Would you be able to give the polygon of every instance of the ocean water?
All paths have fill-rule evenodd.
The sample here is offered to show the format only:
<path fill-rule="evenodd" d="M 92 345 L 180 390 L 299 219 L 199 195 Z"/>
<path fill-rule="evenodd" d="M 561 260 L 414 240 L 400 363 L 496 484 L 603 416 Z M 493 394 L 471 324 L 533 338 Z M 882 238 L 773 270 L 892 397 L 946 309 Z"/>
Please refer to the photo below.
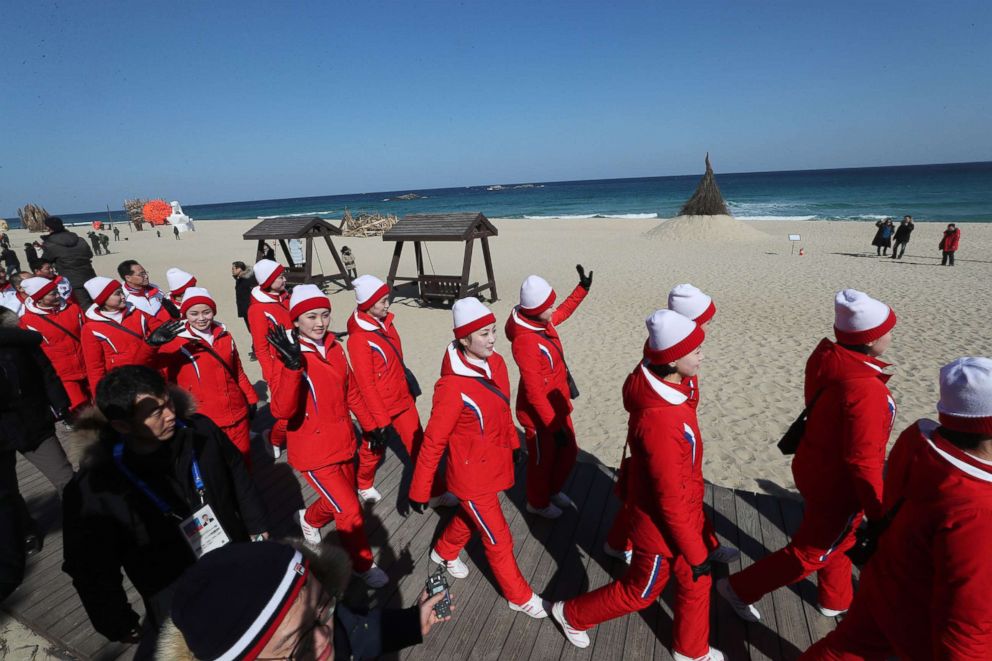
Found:
<path fill-rule="evenodd" d="M 992 162 L 748 173 L 716 173 L 717 181 L 733 215 L 743 219 L 768 220 L 867 220 L 911 214 L 918 221 L 949 222 L 992 222 Z M 662 218 L 674 216 L 693 192 L 702 174 L 679 176 L 558 182 L 496 182 L 478 186 L 191 205 L 184 205 L 184 211 L 195 220 L 250 219 L 294 215 L 316 215 L 327 218 L 340 218 L 346 207 L 354 214 L 364 211 L 400 214 L 427 212 L 480 211 L 492 218 L 514 218 L 534 220 L 550 217 L 589 218 Z M 106 211 L 63 215 L 65 222 L 86 222 L 107 217 Z M 414 192 L 420 199 L 400 200 L 396 197 Z M 112 212 L 114 220 L 124 219 L 122 210 Z"/>

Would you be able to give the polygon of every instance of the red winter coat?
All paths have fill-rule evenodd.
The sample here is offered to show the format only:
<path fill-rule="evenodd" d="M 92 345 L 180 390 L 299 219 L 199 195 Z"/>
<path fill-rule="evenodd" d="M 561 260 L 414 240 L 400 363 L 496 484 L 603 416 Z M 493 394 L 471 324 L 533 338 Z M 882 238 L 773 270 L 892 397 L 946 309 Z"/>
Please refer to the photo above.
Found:
<path fill-rule="evenodd" d="M 513 450 L 520 447 L 509 404 L 510 390 L 508 374 L 503 358 L 495 352 L 488 358 L 486 370 L 469 363 L 453 342 L 442 359 L 441 377 L 435 385 L 431 414 L 417 461 L 410 490 L 410 499 L 419 502 L 427 502 L 437 467 L 446 448 L 449 452 L 446 476 L 448 490 L 464 501 L 486 494 L 492 494 L 510 488 L 514 482 Z"/>
<path fill-rule="evenodd" d="M 352 460 L 358 448 L 349 410 L 356 416 L 363 430 L 370 431 L 376 426 L 355 383 L 341 344 L 328 334 L 325 359 L 312 342 L 300 337 L 303 365 L 301 370 L 289 370 L 278 358 L 272 362 L 273 378 L 270 382 L 271 400 L 270 407 L 274 417 L 288 421 L 287 434 L 288 460 L 293 467 L 302 472 Z"/>
<path fill-rule="evenodd" d="M 952 231 L 945 230 L 941 241 L 939 245 L 939 249 L 946 252 L 954 252 L 958 249 L 960 241 L 961 233 L 961 229 L 956 229 Z"/>
<path fill-rule="evenodd" d="M 161 347 L 158 353 L 159 364 L 165 371 L 167 380 L 176 384 L 191 393 L 197 405 L 197 412 L 207 416 L 220 427 L 231 426 L 247 417 L 249 406 L 258 402 L 258 397 L 245 373 L 233 338 L 223 325 L 214 323 L 211 330 L 214 340 L 211 346 L 190 329 L 188 323 L 183 331 L 171 342 Z"/>
<path fill-rule="evenodd" d="M 273 362 L 280 362 L 274 351 L 267 341 L 266 336 L 269 330 L 269 321 L 273 321 L 278 325 L 288 330 L 293 329 L 293 324 L 289 314 L 289 296 L 284 292 L 279 295 L 273 295 L 263 291 L 258 286 L 251 290 L 251 302 L 248 309 L 247 319 L 252 338 L 253 346 L 263 377 L 267 382 L 271 382 L 273 377 Z"/>
<path fill-rule="evenodd" d="M 992 546 L 992 467 L 963 452 L 938 434 L 936 422 L 921 419 L 904 431 L 891 451 L 886 475 L 885 498 L 887 506 L 905 498 L 889 529 L 880 537 L 878 550 L 863 572 L 856 599 L 868 605 L 873 618 L 901 658 L 955 660 L 992 659 L 992 566 L 987 555 Z"/>
<path fill-rule="evenodd" d="M 125 308 L 123 319 L 120 323 L 101 313 L 95 303 L 85 312 L 82 333 L 82 345 L 90 391 L 95 394 L 97 382 L 111 369 L 126 365 L 143 365 L 156 368 L 156 350 L 145 342 L 143 338 L 163 323 L 130 305 Z"/>
<path fill-rule="evenodd" d="M 57 310 L 38 308 L 29 297 L 25 303 L 25 312 L 19 322 L 21 328 L 38 332 L 44 337 L 41 347 L 53 366 L 60 379 L 64 381 L 83 381 L 87 379 L 86 367 L 83 356 L 81 337 L 83 322 L 82 311 L 75 303 L 67 303 Z"/>
<path fill-rule="evenodd" d="M 567 379 L 567 369 L 563 356 L 563 346 L 555 327 L 568 319 L 588 293 L 584 287 L 577 286 L 566 300 L 556 308 L 549 323 L 544 327 L 519 314 L 519 306 L 514 308 L 505 325 L 505 333 L 512 346 L 512 354 L 521 374 L 516 399 L 516 416 L 522 426 L 537 429 L 557 430 L 565 426 L 567 418 L 573 409 Z"/>
<path fill-rule="evenodd" d="M 704 486 L 702 475 L 703 448 L 694 406 L 690 402 L 691 389 L 685 384 L 675 384 L 664 381 L 641 364 L 628 377 L 623 388 L 624 407 L 629 413 L 627 441 L 630 455 L 625 471 L 625 504 L 630 523 L 630 537 L 636 550 L 671 558 L 682 555 L 690 565 L 698 565 L 705 561 L 713 545 L 708 543 L 709 536 L 703 510 Z"/>
<path fill-rule="evenodd" d="M 393 418 L 416 404 L 409 391 L 404 370 L 400 337 L 393 322 L 394 316 L 391 312 L 381 323 L 369 314 L 356 310 L 348 319 L 347 327 L 348 333 L 347 348 L 355 380 L 368 408 L 378 427 L 384 427 L 391 423 Z"/>

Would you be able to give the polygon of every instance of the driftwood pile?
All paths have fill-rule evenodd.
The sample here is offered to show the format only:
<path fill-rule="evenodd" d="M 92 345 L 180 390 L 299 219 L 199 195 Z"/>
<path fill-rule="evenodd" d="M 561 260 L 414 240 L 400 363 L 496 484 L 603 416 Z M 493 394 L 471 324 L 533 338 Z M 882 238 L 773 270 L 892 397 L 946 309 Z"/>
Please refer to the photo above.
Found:
<path fill-rule="evenodd" d="M 123 203 L 123 207 L 128 217 L 129 221 L 137 231 L 142 231 L 143 227 L 143 223 L 147 222 L 143 214 L 143 207 L 149 200 L 138 198 L 133 199 L 125 199 Z"/>
<path fill-rule="evenodd" d="M 354 217 L 346 207 L 344 213 L 341 227 L 344 237 L 369 237 L 380 236 L 398 222 L 398 218 L 395 214 L 361 213 Z"/>
<path fill-rule="evenodd" d="M 731 215 L 720 192 L 714 176 L 707 152 L 705 159 L 706 171 L 693 195 L 683 206 L 679 212 L 679 216 L 694 216 Z"/>
<path fill-rule="evenodd" d="M 18 214 L 20 221 L 22 227 L 27 229 L 32 232 L 47 232 L 48 229 L 44 222 L 50 215 L 44 208 L 33 204 L 28 204 L 18 210 Z"/>

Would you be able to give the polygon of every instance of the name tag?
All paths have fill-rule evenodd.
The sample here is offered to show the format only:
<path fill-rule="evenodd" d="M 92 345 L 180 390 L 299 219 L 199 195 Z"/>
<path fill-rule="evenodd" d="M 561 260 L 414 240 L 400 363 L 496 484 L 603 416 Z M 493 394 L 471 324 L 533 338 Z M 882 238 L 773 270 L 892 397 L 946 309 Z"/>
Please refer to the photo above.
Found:
<path fill-rule="evenodd" d="M 205 505 L 180 523 L 180 529 L 184 538 L 188 543 L 197 559 L 208 552 L 230 543 L 230 539 L 225 532 L 213 511 L 210 505 Z"/>

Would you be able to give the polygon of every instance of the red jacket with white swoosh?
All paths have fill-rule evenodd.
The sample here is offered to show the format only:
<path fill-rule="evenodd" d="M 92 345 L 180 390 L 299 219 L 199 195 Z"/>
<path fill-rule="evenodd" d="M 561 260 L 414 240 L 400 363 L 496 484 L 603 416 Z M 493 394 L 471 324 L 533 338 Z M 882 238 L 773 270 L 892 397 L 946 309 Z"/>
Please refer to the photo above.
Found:
<path fill-rule="evenodd" d="M 349 318 L 347 324 L 348 335 L 347 348 L 355 380 L 377 427 L 384 427 L 390 423 L 392 418 L 413 406 L 415 402 L 409 392 L 402 360 L 402 344 L 391 313 L 381 322 L 367 313 L 356 310 Z"/>
<path fill-rule="evenodd" d="M 79 306 L 74 303 L 63 304 L 60 309 L 46 309 L 37 307 L 29 297 L 25 302 L 25 312 L 19 322 L 21 328 L 38 332 L 43 336 L 42 349 L 51 362 L 60 379 L 64 381 L 81 381 L 86 379 L 86 369 L 82 349 L 82 336 L 83 316 Z"/>
<path fill-rule="evenodd" d="M 97 382 L 110 370 L 124 365 L 143 365 L 156 368 L 155 349 L 143 340 L 163 322 L 128 304 L 119 322 L 103 314 L 95 304 L 86 311 L 82 334 L 82 345 L 90 390 L 95 396 Z"/>

